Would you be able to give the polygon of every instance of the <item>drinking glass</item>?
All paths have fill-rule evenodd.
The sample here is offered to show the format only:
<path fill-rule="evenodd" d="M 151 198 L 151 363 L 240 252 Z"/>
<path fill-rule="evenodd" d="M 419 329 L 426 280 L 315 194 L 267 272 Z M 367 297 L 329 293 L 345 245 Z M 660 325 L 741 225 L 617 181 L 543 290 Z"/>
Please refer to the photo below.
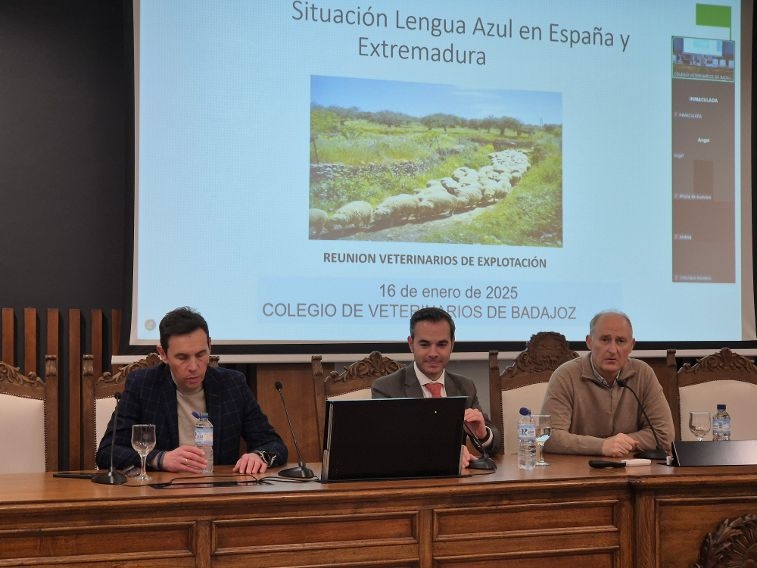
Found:
<path fill-rule="evenodd" d="M 135 479 L 140 482 L 148 481 L 152 478 L 146 474 L 146 460 L 147 456 L 154 447 L 156 443 L 155 432 L 155 424 L 134 424 L 132 427 L 132 437 L 131 442 L 134 449 L 139 455 L 141 459 L 141 472 Z"/>
<path fill-rule="evenodd" d="M 536 441 L 537 452 L 535 466 L 546 466 L 550 464 L 543 459 L 543 446 L 550 436 L 551 432 L 551 415 L 547 414 L 533 414 L 532 416 L 535 425 Z"/>
<path fill-rule="evenodd" d="M 703 441 L 704 436 L 711 430 L 711 416 L 709 411 L 690 411 L 689 416 L 689 428 L 692 433 L 697 439 L 697 441 Z"/>

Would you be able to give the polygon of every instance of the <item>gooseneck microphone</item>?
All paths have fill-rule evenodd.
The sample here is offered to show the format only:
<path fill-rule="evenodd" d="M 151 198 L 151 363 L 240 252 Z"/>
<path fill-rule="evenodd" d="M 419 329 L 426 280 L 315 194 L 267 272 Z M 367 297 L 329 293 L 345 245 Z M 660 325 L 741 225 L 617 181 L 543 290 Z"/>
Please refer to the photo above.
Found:
<path fill-rule="evenodd" d="M 116 404 L 114 412 L 113 425 L 110 453 L 110 466 L 108 472 L 100 474 L 94 475 L 91 479 L 93 482 L 101 484 L 117 485 L 126 483 L 127 479 L 124 474 L 115 470 L 114 465 L 114 449 L 116 440 L 116 436 L 118 416 L 118 409 L 121 393 L 117 392 L 113 395 L 116 401 Z"/>
<path fill-rule="evenodd" d="M 472 469 L 487 470 L 496 470 L 497 467 L 494 461 L 488 454 L 481 441 L 473 432 L 467 424 L 463 423 L 464 428 L 473 445 L 481 455 L 479 458 L 471 459 L 468 468 Z"/>
<path fill-rule="evenodd" d="M 305 465 L 295 436 L 294 431 L 288 412 L 284 396 L 282 391 L 283 387 L 280 381 L 275 381 L 275 387 L 280 396 L 292 438 L 297 454 L 298 462 L 298 466 L 279 471 L 279 475 L 283 477 L 287 477 L 307 479 L 316 477 L 313 471 Z"/>
<path fill-rule="evenodd" d="M 655 439 L 656 447 L 654 450 L 648 450 L 636 452 L 634 455 L 639 458 L 644 458 L 652 460 L 666 460 L 667 454 L 663 448 L 662 448 L 658 434 L 654 426 L 650 420 L 647 414 L 644 406 L 635 392 L 627 383 L 625 379 L 617 379 L 616 381 L 619 386 L 628 390 L 633 394 L 641 410 L 643 415 L 649 424 Z"/>

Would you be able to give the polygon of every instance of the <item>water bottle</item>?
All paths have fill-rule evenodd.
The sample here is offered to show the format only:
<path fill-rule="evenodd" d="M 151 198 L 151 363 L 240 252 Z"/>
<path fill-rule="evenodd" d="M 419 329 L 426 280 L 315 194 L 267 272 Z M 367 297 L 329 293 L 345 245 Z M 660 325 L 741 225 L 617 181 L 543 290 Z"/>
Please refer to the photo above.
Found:
<path fill-rule="evenodd" d="M 522 407 L 519 412 L 520 416 L 518 422 L 518 437 L 519 441 L 518 462 L 519 469 L 530 470 L 534 469 L 536 458 L 536 432 L 534 421 L 528 408 Z"/>
<path fill-rule="evenodd" d="M 213 424 L 209 421 L 207 413 L 200 413 L 195 426 L 195 445 L 204 451 L 204 455 L 207 461 L 207 465 L 203 470 L 203 474 L 208 475 L 213 473 Z"/>
<path fill-rule="evenodd" d="M 717 412 L 713 418 L 713 441 L 726 441 L 730 440 L 731 434 L 731 419 L 726 410 L 726 404 L 717 404 Z"/>

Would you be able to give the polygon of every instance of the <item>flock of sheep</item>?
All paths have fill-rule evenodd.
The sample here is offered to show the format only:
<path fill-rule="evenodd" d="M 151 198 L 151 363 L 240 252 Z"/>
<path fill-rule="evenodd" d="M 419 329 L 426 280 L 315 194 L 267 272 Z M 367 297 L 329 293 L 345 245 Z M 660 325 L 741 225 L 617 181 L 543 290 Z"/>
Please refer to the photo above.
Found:
<path fill-rule="evenodd" d="M 400 225 L 408 222 L 426 220 L 492 204 L 504 198 L 529 167 L 528 157 L 523 151 L 509 149 L 490 154 L 491 164 L 478 169 L 459 167 L 448 177 L 429 180 L 424 188 L 418 188 L 411 194 L 407 193 L 390 196 L 374 208 L 368 201 L 351 201 L 330 214 L 324 210 L 315 208 L 310 209 L 310 235 L 317 238 L 324 234 L 340 234 L 370 229 L 377 229 Z"/>

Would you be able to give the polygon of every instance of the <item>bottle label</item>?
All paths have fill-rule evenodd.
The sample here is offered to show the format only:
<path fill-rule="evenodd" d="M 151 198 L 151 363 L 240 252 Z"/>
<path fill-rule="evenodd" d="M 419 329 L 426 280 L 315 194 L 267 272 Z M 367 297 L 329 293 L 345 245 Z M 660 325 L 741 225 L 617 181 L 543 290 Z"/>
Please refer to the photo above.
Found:
<path fill-rule="evenodd" d="M 729 416 L 722 416 L 720 413 L 713 418 L 713 440 L 716 441 L 729 440 L 731 433 L 731 424 Z"/>
<path fill-rule="evenodd" d="M 535 439 L 536 435 L 535 430 L 535 424 L 519 424 L 518 429 L 518 436 L 520 440 L 527 439 Z"/>
<path fill-rule="evenodd" d="M 213 446 L 213 429 L 205 427 L 197 427 L 195 430 L 195 446 Z"/>

